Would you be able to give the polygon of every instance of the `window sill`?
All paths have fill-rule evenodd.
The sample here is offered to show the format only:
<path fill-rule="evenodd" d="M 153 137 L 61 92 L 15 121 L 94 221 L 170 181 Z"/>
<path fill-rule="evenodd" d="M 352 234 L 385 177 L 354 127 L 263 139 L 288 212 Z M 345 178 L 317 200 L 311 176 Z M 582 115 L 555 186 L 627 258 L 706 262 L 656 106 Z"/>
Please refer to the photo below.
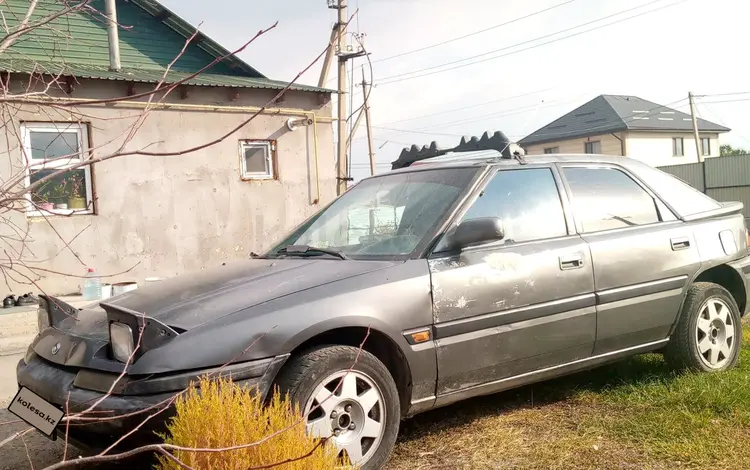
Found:
<path fill-rule="evenodd" d="M 266 181 L 270 182 L 279 180 L 275 177 L 273 176 L 261 175 L 242 175 L 241 178 L 242 181 Z"/>
<path fill-rule="evenodd" d="M 51 217 L 64 217 L 84 215 L 94 215 L 94 211 L 90 209 L 53 209 L 51 210 L 46 210 L 42 211 L 36 210 L 30 210 L 26 212 L 27 218 L 32 218 L 39 219 Z"/>

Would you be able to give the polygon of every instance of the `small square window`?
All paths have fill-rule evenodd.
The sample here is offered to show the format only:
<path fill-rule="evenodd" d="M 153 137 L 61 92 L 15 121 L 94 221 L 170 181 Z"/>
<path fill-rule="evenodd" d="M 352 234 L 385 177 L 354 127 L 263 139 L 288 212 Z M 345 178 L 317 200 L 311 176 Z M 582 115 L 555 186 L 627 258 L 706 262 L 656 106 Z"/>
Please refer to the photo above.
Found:
<path fill-rule="evenodd" d="M 673 156 L 684 156 L 684 139 L 681 137 L 675 137 L 677 138 L 673 138 Z"/>
<path fill-rule="evenodd" d="M 276 179 L 275 164 L 275 143 L 271 141 L 258 141 L 246 140 L 240 142 L 241 175 L 243 179 Z"/>
<path fill-rule="evenodd" d="M 545 148 L 544 150 L 544 154 L 555 154 L 559 153 L 559 147 L 551 147 L 549 148 Z"/>
<path fill-rule="evenodd" d="M 601 154 L 601 142 L 599 141 L 594 141 L 590 142 L 586 142 L 585 145 L 584 152 L 587 154 Z"/>
<path fill-rule="evenodd" d="M 710 148 L 710 139 L 708 138 L 701 138 L 701 147 L 702 155 L 705 156 L 709 156 L 711 151 Z"/>
<path fill-rule="evenodd" d="M 93 184 L 90 166 L 71 168 L 88 159 L 88 138 L 86 125 L 75 123 L 23 123 L 21 128 L 24 145 L 23 153 L 26 164 L 26 186 L 30 189 L 26 197 L 30 201 L 26 211 L 29 216 L 46 216 L 56 214 L 67 215 L 80 213 L 87 214 L 93 213 Z"/>

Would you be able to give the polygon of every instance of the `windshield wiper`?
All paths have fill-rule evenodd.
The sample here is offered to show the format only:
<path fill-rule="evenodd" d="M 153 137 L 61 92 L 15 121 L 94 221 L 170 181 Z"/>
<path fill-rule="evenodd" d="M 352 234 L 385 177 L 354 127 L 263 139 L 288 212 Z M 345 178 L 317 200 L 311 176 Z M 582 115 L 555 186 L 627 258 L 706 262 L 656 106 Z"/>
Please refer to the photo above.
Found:
<path fill-rule="evenodd" d="M 277 253 L 290 255 L 313 256 L 317 253 L 322 253 L 337 257 L 343 260 L 350 259 L 345 254 L 339 251 L 322 248 L 313 247 L 308 245 L 289 245 L 284 248 L 280 249 Z"/>

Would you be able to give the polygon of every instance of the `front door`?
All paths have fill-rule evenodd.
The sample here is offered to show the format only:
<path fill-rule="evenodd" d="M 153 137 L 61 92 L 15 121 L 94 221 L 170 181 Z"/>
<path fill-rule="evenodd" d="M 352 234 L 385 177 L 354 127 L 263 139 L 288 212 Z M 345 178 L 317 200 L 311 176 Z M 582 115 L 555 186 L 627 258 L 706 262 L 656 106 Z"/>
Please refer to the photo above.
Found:
<path fill-rule="evenodd" d="M 433 292 L 435 332 L 438 364 L 438 396 L 550 366 L 589 357 L 595 340 L 596 318 L 592 264 L 588 246 L 575 232 L 572 221 L 564 215 L 560 178 L 551 167 L 530 166 L 496 171 L 478 192 L 463 215 L 459 215 L 459 222 L 482 217 L 499 217 L 503 222 L 505 235 L 503 240 L 462 249 L 460 253 L 443 251 L 445 240 L 439 243 L 429 260 Z"/>
<path fill-rule="evenodd" d="M 568 188 L 579 231 L 589 244 L 593 259 L 598 306 L 597 339 L 594 354 L 597 355 L 653 343 L 666 339 L 680 309 L 684 291 L 688 288 L 688 281 L 699 269 L 700 259 L 693 233 L 688 225 L 678 220 L 660 200 L 623 169 L 609 165 L 560 165 Z"/>

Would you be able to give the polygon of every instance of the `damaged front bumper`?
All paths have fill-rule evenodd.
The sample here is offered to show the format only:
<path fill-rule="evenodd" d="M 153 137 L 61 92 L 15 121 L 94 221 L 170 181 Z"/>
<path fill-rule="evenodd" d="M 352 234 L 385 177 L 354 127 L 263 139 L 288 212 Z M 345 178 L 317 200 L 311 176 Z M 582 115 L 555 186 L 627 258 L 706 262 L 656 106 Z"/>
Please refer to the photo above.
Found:
<path fill-rule="evenodd" d="M 85 410 L 105 396 L 104 400 L 83 418 L 98 418 L 94 420 L 73 420 L 66 427 L 66 422 L 61 423 L 57 429 L 57 437 L 65 438 L 67 428 L 68 441 L 79 447 L 94 449 L 106 448 L 122 436 L 140 425 L 151 415 L 162 409 L 167 408 L 142 426 L 123 446 L 152 442 L 158 440 L 155 431 L 164 431 L 167 419 L 174 414 L 169 400 L 203 375 L 231 377 L 235 383 L 255 388 L 265 400 L 278 372 L 289 356 L 285 355 L 272 358 L 235 364 L 225 367 L 166 374 L 158 374 L 142 377 L 125 376 L 117 381 L 119 374 L 62 366 L 47 361 L 29 348 L 28 355 L 17 364 L 17 379 L 19 386 L 24 386 L 71 415 Z M 110 388 L 113 392 L 106 396 Z"/>

